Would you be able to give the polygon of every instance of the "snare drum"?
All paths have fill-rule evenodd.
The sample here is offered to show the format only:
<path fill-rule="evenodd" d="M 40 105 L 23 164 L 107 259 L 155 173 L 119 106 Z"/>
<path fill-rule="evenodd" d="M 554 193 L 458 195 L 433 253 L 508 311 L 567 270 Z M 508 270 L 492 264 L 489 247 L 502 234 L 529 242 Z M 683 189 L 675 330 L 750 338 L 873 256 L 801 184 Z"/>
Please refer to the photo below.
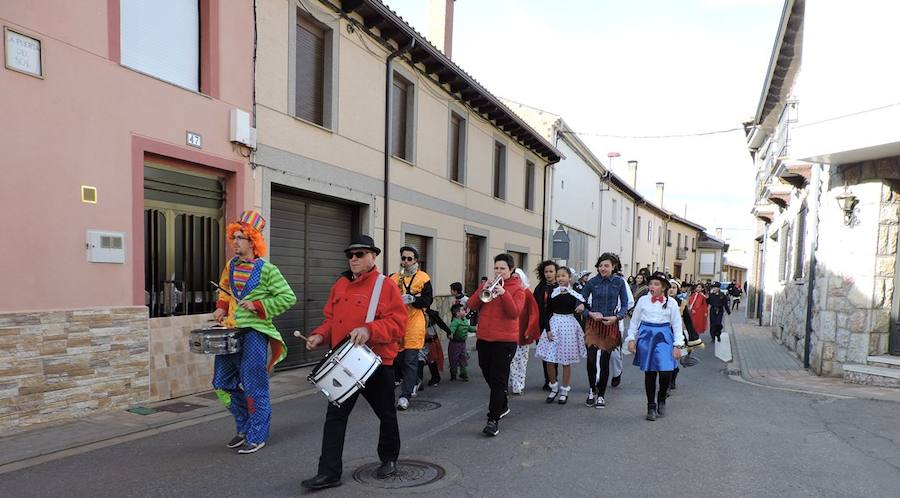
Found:
<path fill-rule="evenodd" d="M 243 330 L 223 327 L 213 327 L 209 328 L 191 330 L 189 341 L 190 352 L 204 354 L 212 354 L 216 355 L 237 353 L 241 351 L 241 345 L 240 336 Z"/>
<path fill-rule="evenodd" d="M 317 387 L 322 394 L 335 406 L 340 406 L 354 394 L 364 387 L 365 383 L 382 363 L 381 358 L 365 345 L 353 345 L 347 338 L 327 354 L 308 376 L 308 381 Z"/>

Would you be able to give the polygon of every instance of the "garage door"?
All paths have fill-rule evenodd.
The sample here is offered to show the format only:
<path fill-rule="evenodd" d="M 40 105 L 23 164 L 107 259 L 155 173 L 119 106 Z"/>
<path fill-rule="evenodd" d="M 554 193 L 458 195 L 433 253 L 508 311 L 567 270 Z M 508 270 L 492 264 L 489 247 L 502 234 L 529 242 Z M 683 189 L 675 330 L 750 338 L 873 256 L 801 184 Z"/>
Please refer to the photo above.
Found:
<path fill-rule="evenodd" d="M 274 320 L 275 325 L 282 334 L 288 347 L 288 357 L 278 365 L 279 369 L 294 367 L 318 361 L 324 353 L 323 349 L 307 351 L 302 340 L 293 337 L 293 331 L 298 330 L 305 334 L 321 324 L 326 300 L 332 286 L 347 266 L 343 250 L 350 239 L 357 224 L 357 208 L 353 205 L 307 196 L 292 190 L 273 189 L 271 203 L 270 259 L 279 268 L 297 296 L 297 305 Z"/>

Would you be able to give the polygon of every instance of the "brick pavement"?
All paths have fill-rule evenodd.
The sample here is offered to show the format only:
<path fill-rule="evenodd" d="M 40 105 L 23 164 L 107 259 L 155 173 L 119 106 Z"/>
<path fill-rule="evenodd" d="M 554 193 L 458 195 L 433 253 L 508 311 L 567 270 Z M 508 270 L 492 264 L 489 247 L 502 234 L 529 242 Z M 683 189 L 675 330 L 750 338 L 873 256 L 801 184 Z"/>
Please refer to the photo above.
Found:
<path fill-rule="evenodd" d="M 812 374 L 803 367 L 801 362 L 786 348 L 775 340 L 770 327 L 760 327 L 753 321 L 737 315 L 726 316 L 726 326 L 730 332 L 733 353 L 735 360 L 729 367 L 730 371 L 739 372 L 744 381 L 766 386 L 834 396 L 871 399 L 900 402 L 900 389 L 876 387 L 844 383 L 841 378 L 823 377 Z"/>

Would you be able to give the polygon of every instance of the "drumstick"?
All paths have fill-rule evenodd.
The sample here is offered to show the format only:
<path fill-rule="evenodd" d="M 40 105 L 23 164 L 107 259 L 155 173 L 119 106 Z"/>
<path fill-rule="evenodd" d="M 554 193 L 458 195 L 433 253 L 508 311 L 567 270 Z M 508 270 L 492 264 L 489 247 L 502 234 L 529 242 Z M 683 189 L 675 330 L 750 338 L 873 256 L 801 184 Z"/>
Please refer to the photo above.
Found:
<path fill-rule="evenodd" d="M 293 334 L 294 336 L 308 341 L 309 339 L 298 331 L 294 331 Z"/>
<path fill-rule="evenodd" d="M 227 295 L 232 298 L 234 298 L 234 296 L 228 291 L 223 288 L 213 281 L 209 282 L 221 292 L 225 293 Z"/>

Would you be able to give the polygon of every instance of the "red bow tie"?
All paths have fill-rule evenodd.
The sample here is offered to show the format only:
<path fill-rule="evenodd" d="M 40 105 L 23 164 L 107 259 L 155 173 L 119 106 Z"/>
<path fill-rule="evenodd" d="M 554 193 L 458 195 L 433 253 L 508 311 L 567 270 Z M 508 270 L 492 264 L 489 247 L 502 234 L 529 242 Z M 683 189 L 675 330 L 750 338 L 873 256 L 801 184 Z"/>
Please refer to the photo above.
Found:
<path fill-rule="evenodd" d="M 665 298 L 662 296 L 651 296 L 651 302 L 654 303 L 656 302 L 663 303 L 665 302 Z"/>

